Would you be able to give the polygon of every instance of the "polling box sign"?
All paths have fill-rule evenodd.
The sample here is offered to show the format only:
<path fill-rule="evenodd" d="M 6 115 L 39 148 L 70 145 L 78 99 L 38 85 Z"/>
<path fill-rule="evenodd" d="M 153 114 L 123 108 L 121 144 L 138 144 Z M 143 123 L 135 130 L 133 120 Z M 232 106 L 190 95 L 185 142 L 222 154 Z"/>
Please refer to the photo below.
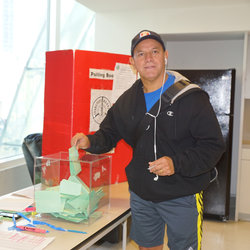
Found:
<path fill-rule="evenodd" d="M 114 78 L 114 71 L 110 70 L 98 69 L 94 69 L 90 68 L 89 71 L 89 78 L 92 79 L 96 79 L 109 80 L 113 80 Z"/>
<path fill-rule="evenodd" d="M 122 93 L 134 83 L 136 76 L 129 64 L 129 56 L 126 55 L 100 52 L 77 50 L 64 50 L 60 51 L 50 51 L 46 53 L 45 85 L 44 108 L 44 121 L 42 151 L 42 155 L 48 155 L 60 152 L 67 151 L 71 146 L 70 144 L 72 136 L 77 133 L 82 132 L 86 134 L 95 132 L 106 115 L 108 110 Z M 109 152 L 112 156 L 112 166 L 111 183 L 116 183 L 126 181 L 125 168 L 132 156 L 132 150 L 122 139 L 113 151 Z"/>

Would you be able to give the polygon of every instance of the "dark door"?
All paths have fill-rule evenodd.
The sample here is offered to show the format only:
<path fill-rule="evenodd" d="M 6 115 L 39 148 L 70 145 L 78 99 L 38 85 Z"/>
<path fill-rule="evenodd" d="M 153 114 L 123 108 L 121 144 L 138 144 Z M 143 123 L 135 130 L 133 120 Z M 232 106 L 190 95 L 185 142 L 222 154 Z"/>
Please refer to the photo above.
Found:
<path fill-rule="evenodd" d="M 214 109 L 221 128 L 224 139 L 226 143 L 226 151 L 222 156 L 216 167 L 218 171 L 218 178 L 210 184 L 210 185 L 204 192 L 204 217 L 215 217 L 226 221 L 229 217 L 230 197 L 231 161 L 233 117 L 234 99 L 235 77 L 235 69 L 229 69 L 227 70 L 175 70 L 185 76 L 193 83 L 197 84 L 209 94 L 211 103 Z"/>

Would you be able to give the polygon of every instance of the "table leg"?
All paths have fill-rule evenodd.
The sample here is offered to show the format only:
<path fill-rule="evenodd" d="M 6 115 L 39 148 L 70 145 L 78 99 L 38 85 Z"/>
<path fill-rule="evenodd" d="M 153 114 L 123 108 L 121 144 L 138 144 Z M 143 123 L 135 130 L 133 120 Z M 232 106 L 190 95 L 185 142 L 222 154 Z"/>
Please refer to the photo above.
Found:
<path fill-rule="evenodd" d="M 123 230 L 122 245 L 122 249 L 125 250 L 126 250 L 127 236 L 127 218 L 122 224 Z"/>

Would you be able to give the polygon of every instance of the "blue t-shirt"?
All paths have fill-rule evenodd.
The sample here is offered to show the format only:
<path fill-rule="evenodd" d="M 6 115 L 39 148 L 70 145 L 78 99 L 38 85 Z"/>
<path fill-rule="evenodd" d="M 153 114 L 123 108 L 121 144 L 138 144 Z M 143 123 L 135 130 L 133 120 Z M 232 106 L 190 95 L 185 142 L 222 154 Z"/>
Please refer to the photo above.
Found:
<path fill-rule="evenodd" d="M 146 105 L 147 113 L 150 110 L 159 99 L 160 98 L 161 88 L 158 89 L 152 92 L 146 93 L 144 93 Z M 168 75 L 168 77 L 165 83 L 164 84 L 162 92 L 163 93 L 173 84 L 175 80 L 175 76 L 167 73 Z"/>

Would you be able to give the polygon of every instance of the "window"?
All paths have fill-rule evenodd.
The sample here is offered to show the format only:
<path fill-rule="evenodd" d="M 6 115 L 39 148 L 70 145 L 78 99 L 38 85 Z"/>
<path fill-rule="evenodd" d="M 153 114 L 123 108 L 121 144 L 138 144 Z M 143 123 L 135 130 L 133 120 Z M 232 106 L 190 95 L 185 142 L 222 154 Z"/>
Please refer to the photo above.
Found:
<path fill-rule="evenodd" d="M 43 109 L 45 65 L 45 53 L 47 49 L 47 25 L 46 21 L 47 15 L 47 1 L 41 0 L 24 0 L 20 1 L 14 0 L 0 0 L 0 65 L 1 69 L 0 80 L 0 160 L 15 156 L 22 155 L 22 151 L 21 146 L 24 138 L 28 135 L 34 133 L 41 133 L 43 128 Z M 60 2 L 61 13 L 60 26 L 60 49 L 80 49 L 93 50 L 94 46 L 94 28 L 95 14 L 76 1 L 62 0 Z"/>

